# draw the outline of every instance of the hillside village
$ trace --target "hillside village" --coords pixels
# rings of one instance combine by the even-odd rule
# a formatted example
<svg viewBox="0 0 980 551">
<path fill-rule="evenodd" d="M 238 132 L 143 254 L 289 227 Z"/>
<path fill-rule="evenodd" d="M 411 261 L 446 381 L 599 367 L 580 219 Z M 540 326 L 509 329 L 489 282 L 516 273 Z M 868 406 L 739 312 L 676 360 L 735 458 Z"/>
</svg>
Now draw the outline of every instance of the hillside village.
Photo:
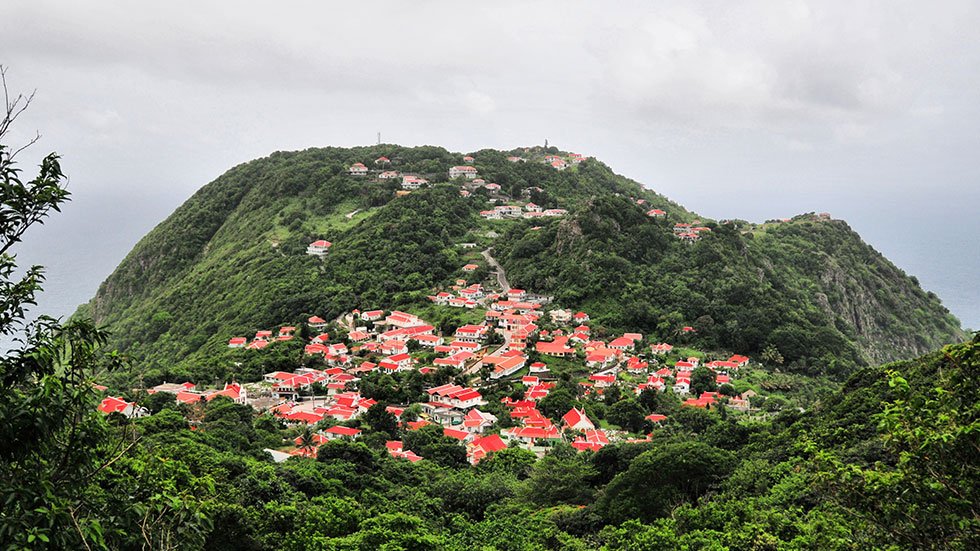
<svg viewBox="0 0 980 551">
<path fill-rule="evenodd" d="M 417 402 L 382 404 L 404 430 L 415 431 L 432 424 L 463 447 L 471 464 L 504 447 L 523 447 L 543 456 L 554 443 L 565 441 L 578 450 L 597 450 L 610 443 L 647 440 L 668 415 L 641 404 L 665 402 L 654 395 L 675 399 L 683 407 L 727 410 L 735 414 L 760 413 L 752 404 L 756 391 L 735 392 L 734 383 L 750 363 L 746 356 L 710 354 L 662 342 L 650 342 L 638 333 L 611 335 L 590 326 L 590 315 L 555 307 L 551 297 L 499 285 L 491 272 L 483 284 L 460 278 L 428 297 L 435 309 L 464 309 L 469 322 L 444 332 L 418 315 L 396 310 L 355 310 L 332 321 L 311 315 L 299 331 L 292 324 L 228 339 L 227 347 L 256 353 L 300 338 L 300 331 L 311 335 L 303 344 L 304 361 L 295 370 L 266 372 L 261 381 L 244 384 L 231 380 L 218 389 L 199 389 L 192 383 L 165 383 L 145 390 L 147 395 L 165 393 L 189 407 L 223 397 L 273 415 L 287 426 L 315 428 L 316 444 L 335 439 L 358 439 L 372 428 L 362 422 L 368 411 L 379 404 L 376 383 L 405 384 L 412 377 L 428 377 Z M 144 407 L 110 395 L 100 406 L 100 411 L 134 417 L 148 414 Z M 316 449 L 296 438 L 278 450 L 279 456 L 316 454 Z M 388 441 L 387 448 L 392 456 L 416 462 L 424 458 L 398 441 Z M 464 275 L 482 267 L 472 262 L 459 268 Z M 678 327 L 678 335 L 696 332 L 696 327 Z M 364 392 L 362 384 L 372 378 L 371 392 Z M 343 337 L 332 337 L 329 328 L 343 332 Z"/>
<path fill-rule="evenodd" d="M 425 320 L 426 314 L 386 309 L 353 310 L 331 321 L 313 315 L 300 324 L 260 330 L 252 336 L 230 336 L 226 347 L 255 353 L 301 339 L 303 360 L 295 362 L 295 369 L 266 372 L 260 381 L 230 381 L 211 389 L 198 389 L 194 383 L 165 383 L 139 391 L 172 395 L 175 402 L 190 407 L 222 397 L 274 416 L 287 426 L 313 428 L 317 444 L 334 439 L 358 439 L 372 428 L 362 420 L 372 407 L 383 407 L 404 430 L 414 431 L 434 425 L 464 448 L 471 463 L 503 447 L 523 447 L 543 456 L 556 442 L 566 441 L 578 450 L 597 450 L 613 442 L 649 440 L 676 407 L 720 410 L 742 415 L 759 415 L 766 397 L 740 381 L 750 364 L 744 355 L 699 350 L 648 339 L 641 333 L 608 334 L 602 327 L 593 327 L 588 313 L 568 311 L 552 304 L 554 298 L 511 287 L 489 250 L 464 254 L 460 277 L 429 294 L 429 316 L 441 310 L 460 310 L 465 323 L 449 327 Z M 505 195 L 498 184 L 482 180 L 469 155 L 445 174 L 464 197 L 484 196 L 494 209 L 479 212 L 485 220 L 553 218 L 568 214 L 564 208 L 543 208 L 529 199 L 545 190 L 527 187 L 517 199 Z M 360 161 L 348 167 L 350 177 L 400 181 L 401 195 L 428 185 L 434 175 L 392 171 L 390 158 L 375 158 L 372 169 Z M 414 400 L 400 403 L 379 399 L 378 383 L 393 386 L 421 383 Z M 149 414 L 144 406 L 109 395 L 98 409 L 137 418 Z M 692 245 L 712 230 L 699 220 L 673 224 L 673 236 Z M 527 147 L 525 154 L 561 172 L 586 160 L 582 155 L 542 155 Z M 316 447 L 297 438 L 276 451 L 278 457 L 316 454 Z M 385 444 L 391 456 L 416 461 L 424 458 L 396 440 Z M 306 246 L 306 254 L 327 261 L 332 242 L 320 238 Z M 631 199 L 650 218 L 667 218 L 663 208 L 649 209 L 644 198 Z M 697 332 L 696 326 L 680 325 L 675 334 L 680 342 Z M 528 157 L 510 156 L 511 163 L 529 162 Z M 462 249 L 474 249 L 477 243 L 459 243 Z"/>
</svg>

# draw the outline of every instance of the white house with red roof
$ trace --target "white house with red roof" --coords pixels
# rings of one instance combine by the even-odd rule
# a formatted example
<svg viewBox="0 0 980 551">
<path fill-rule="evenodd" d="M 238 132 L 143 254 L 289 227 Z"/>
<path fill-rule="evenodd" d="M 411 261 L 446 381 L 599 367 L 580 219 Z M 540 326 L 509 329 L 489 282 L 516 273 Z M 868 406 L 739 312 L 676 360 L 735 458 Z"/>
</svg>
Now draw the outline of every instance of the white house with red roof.
<svg viewBox="0 0 980 551">
<path fill-rule="evenodd" d="M 495 365 L 490 375 L 490 379 L 498 379 L 512 375 L 524 367 L 526 364 L 527 359 L 523 356 L 519 355 L 515 355 L 506 358 Z"/>
<path fill-rule="evenodd" d="M 742 367 L 746 366 L 749 362 L 749 358 L 745 356 L 736 354 L 732 356 L 727 360 L 730 362 L 735 363 L 738 367 Z"/>
<path fill-rule="evenodd" d="M 469 324 L 456 329 L 454 335 L 457 340 L 465 342 L 480 342 L 488 335 L 489 327 L 485 325 L 475 325 Z"/>
<path fill-rule="evenodd" d="M 612 341 L 607 345 L 609 348 L 622 351 L 631 350 L 634 348 L 634 340 L 624 336 L 617 338 Z"/>
<path fill-rule="evenodd" d="M 656 344 L 650 344 L 651 353 L 659 355 L 664 355 L 671 351 L 673 347 L 672 345 L 664 343 L 660 343 Z"/>
<path fill-rule="evenodd" d="M 374 164 L 377 165 L 389 164 L 390 160 L 386 157 L 382 156 L 377 159 L 375 159 Z"/>
<path fill-rule="evenodd" d="M 306 252 L 307 255 L 316 256 L 322 258 L 327 256 L 328 251 L 332 244 L 325 240 L 318 240 L 308 245 Z"/>
<path fill-rule="evenodd" d="M 374 310 L 370 311 L 366 311 L 359 314 L 360 319 L 364 321 L 373 321 L 378 320 L 382 318 L 384 314 L 384 310 Z"/>
<path fill-rule="evenodd" d="M 384 171 L 378 175 L 379 180 L 380 179 L 395 179 L 399 177 L 399 173 L 394 171 Z"/>
<path fill-rule="evenodd" d="M 496 434 L 472 440 L 467 447 L 467 451 L 470 463 L 474 465 L 491 453 L 505 449 L 508 445 L 501 439 L 499 435 Z"/>
<path fill-rule="evenodd" d="M 477 177 L 477 172 L 476 168 L 466 165 L 461 166 L 454 166 L 449 169 L 449 178 L 454 179 L 461 176 L 471 180 Z"/>
<path fill-rule="evenodd" d="M 423 184 L 427 184 L 429 182 L 425 179 L 412 175 L 403 175 L 402 183 L 401 185 L 402 189 L 412 190 L 419 189 Z"/>
<path fill-rule="evenodd" d="M 647 215 L 651 217 L 663 217 L 666 215 L 665 211 L 664 211 L 660 209 L 653 209 L 649 211 L 648 210 Z"/>
<path fill-rule="evenodd" d="M 327 440 L 335 440 L 339 439 L 354 440 L 363 432 L 359 429 L 340 426 L 334 426 L 322 431 Z"/>
<path fill-rule="evenodd" d="M 362 176 L 368 174 L 368 168 L 362 163 L 359 162 L 352 165 L 349 169 L 349 174 L 355 176 Z"/>
<path fill-rule="evenodd" d="M 563 427 L 582 431 L 590 429 L 595 429 L 595 425 L 588 417 L 583 409 L 581 410 L 574 407 L 562 417 L 562 421 Z"/>
<path fill-rule="evenodd" d="M 119 413 L 128 418 L 136 418 L 146 416 L 150 414 L 146 408 L 139 406 L 135 403 L 129 402 L 117 397 L 108 396 L 100 403 L 97 409 L 104 414 Z"/>
<path fill-rule="evenodd" d="M 307 322 L 309 326 L 315 329 L 323 329 L 328 323 L 327 321 L 317 316 L 311 316 Z"/>
<path fill-rule="evenodd" d="M 211 392 L 205 394 L 205 398 L 208 402 L 218 396 L 225 396 L 231 399 L 234 403 L 243 405 L 247 403 L 247 392 L 243 386 L 233 381 L 232 383 L 226 383 L 224 390 Z"/>
<path fill-rule="evenodd" d="M 228 348 L 242 348 L 246 346 L 247 342 L 247 337 L 235 337 L 229 340 Z"/>
</svg>

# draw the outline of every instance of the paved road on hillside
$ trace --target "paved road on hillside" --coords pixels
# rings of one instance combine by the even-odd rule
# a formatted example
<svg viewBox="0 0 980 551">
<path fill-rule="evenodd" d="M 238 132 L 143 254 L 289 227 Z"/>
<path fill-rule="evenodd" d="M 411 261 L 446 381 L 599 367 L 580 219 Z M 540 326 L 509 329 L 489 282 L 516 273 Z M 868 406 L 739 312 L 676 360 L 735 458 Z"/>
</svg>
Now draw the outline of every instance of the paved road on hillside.
<svg viewBox="0 0 980 551">
<path fill-rule="evenodd" d="M 504 270 L 490 254 L 490 248 L 481 253 L 490 265 L 495 268 L 498 282 L 504 293 L 508 292 L 511 288 L 506 278 Z"/>
</svg>

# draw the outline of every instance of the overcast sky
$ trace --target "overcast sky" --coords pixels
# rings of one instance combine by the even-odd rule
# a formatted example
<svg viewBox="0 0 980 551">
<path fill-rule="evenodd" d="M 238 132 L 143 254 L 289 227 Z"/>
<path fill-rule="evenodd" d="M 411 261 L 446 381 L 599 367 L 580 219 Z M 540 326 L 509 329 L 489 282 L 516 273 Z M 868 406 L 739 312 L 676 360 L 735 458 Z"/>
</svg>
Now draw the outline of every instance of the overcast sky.
<svg viewBox="0 0 980 551">
<path fill-rule="evenodd" d="M 549 143 L 598 158 L 616 170 L 708 217 L 759 220 L 823 210 L 848 221 L 866 240 L 937 293 L 967 326 L 980 327 L 980 54 L 980 2 L 567 2 L 154 2 L 64 2 L 6 0 L 0 19 L 0 58 L 12 90 L 38 93 L 9 141 L 24 141 L 37 129 L 44 139 L 20 159 L 27 166 L 48 150 L 60 152 L 76 199 L 64 214 L 30 236 L 21 253 L 24 259 L 48 264 L 58 302 L 83 302 L 141 236 L 201 186 L 236 164 L 280 150 L 371 144 L 380 130 L 385 143 L 440 145 L 459 152 Z"/>
</svg>

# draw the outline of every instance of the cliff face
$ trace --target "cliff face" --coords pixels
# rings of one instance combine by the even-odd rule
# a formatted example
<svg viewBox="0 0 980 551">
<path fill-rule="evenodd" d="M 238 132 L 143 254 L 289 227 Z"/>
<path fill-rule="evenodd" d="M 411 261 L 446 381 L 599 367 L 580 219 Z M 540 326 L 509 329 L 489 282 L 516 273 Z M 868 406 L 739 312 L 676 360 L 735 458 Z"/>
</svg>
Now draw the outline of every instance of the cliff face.
<svg viewBox="0 0 980 551">
<path fill-rule="evenodd" d="M 755 354 L 772 345 L 785 357 L 786 368 L 815 373 L 842 373 L 862 364 L 915 355 L 964 338 L 958 323 L 938 301 L 868 245 L 843 222 L 809 215 L 763 225 L 707 221 L 591 159 L 561 172 L 538 160 L 559 150 L 473 153 L 481 177 L 502 187 L 496 198 L 569 210 L 567 217 L 534 220 L 486 221 L 478 213 L 491 207 L 486 189 L 470 187 L 471 195 L 461 196 L 459 182 L 446 182 L 448 169 L 463 158 L 436 147 L 408 148 L 385 145 L 353 149 L 327 148 L 276 154 L 236 167 L 201 189 L 141 241 L 79 312 L 110 326 L 116 347 L 133 356 L 144 370 L 213 372 L 228 338 L 277 324 L 296 323 L 312 313 L 328 319 L 352 308 L 409 308 L 427 303 L 426 294 L 458 277 L 460 242 L 480 241 L 505 268 L 512 285 L 554 294 L 562 306 L 587 309 L 600 329 L 637 331 L 677 343 L 694 338 L 700 346 Z M 357 161 L 372 167 L 375 158 L 391 158 L 385 169 L 428 177 L 431 187 L 396 196 L 400 180 L 348 175 L 347 168 Z M 696 222 L 707 228 L 692 245 L 677 237 L 674 224 Z M 305 254 L 306 244 L 323 238 L 334 243 L 325 262 Z M 679 334 L 682 326 L 694 326 L 696 334 Z M 650 209 L 667 211 L 664 217 L 647 216 Z M 514 154 L 524 156 L 529 162 L 508 162 Z M 491 228 L 500 237 L 485 237 Z"/>
</svg>

